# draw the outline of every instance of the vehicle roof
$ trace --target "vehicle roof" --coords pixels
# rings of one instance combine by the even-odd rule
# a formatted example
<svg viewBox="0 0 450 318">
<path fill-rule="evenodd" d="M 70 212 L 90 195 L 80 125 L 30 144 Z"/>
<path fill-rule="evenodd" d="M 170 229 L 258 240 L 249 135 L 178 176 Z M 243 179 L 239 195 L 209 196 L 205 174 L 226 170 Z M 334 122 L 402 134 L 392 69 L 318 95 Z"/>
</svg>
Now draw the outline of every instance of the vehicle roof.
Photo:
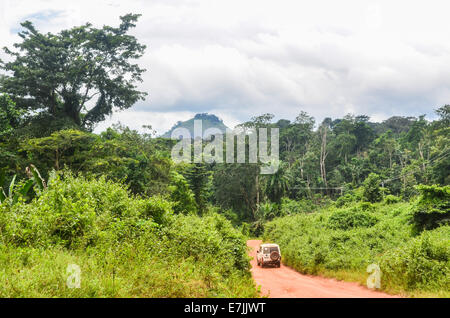
<svg viewBox="0 0 450 318">
<path fill-rule="evenodd" d="M 280 247 L 276 244 L 261 244 L 262 247 Z"/>
</svg>

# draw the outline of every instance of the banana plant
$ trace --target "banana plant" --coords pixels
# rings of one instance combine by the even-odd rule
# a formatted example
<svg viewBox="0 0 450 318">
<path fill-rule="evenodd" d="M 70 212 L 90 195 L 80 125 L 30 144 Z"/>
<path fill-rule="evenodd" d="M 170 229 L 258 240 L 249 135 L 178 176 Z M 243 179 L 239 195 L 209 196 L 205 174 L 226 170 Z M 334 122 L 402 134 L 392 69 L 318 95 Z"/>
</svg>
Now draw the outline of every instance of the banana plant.
<svg viewBox="0 0 450 318">
<path fill-rule="evenodd" d="M 39 193 L 46 189 L 46 185 L 45 181 L 41 176 L 38 170 L 34 165 L 29 165 L 31 166 L 26 168 L 26 172 L 29 178 L 25 183 L 18 188 L 16 186 L 16 175 L 13 176 L 12 180 L 9 184 L 8 189 L 8 193 L 6 193 L 3 187 L 5 183 L 5 176 L 4 171 L 0 171 L 0 205 L 7 201 L 9 205 L 13 205 L 17 203 L 20 197 L 25 197 L 34 186 L 36 191 L 34 192 Z"/>
<path fill-rule="evenodd" d="M 26 168 L 26 172 L 29 178 L 33 183 L 34 186 L 38 188 L 36 189 L 40 192 L 44 191 L 47 188 L 45 180 L 42 178 L 37 168 L 32 164 L 30 166 Z"/>
<path fill-rule="evenodd" d="M 15 187 L 16 175 L 15 175 L 9 185 L 8 194 L 6 194 L 3 188 L 3 186 L 0 190 L 0 203 L 7 202 L 11 205 L 12 205 L 16 204 L 21 196 L 23 197 L 27 195 L 27 194 L 33 186 L 33 182 L 32 180 L 28 180 L 22 185 L 18 188 Z"/>
</svg>

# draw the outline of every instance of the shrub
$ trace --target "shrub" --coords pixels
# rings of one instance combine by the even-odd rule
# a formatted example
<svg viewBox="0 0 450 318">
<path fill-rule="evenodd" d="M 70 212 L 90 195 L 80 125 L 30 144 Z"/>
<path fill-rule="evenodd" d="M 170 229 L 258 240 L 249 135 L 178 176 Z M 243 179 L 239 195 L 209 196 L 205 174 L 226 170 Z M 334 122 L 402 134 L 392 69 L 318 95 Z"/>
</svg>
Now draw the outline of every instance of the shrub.
<svg viewBox="0 0 450 318">
<path fill-rule="evenodd" d="M 186 179 L 180 174 L 176 172 L 171 172 L 171 184 L 169 187 L 170 194 L 170 198 L 173 203 L 173 209 L 175 213 L 190 214 L 196 214 L 197 212 L 195 198 L 194 194 L 190 188 L 188 183 Z"/>
<path fill-rule="evenodd" d="M 420 192 L 420 196 L 415 205 L 415 208 L 413 214 L 413 222 L 417 231 L 428 230 L 436 228 L 436 227 L 450 223 L 450 186 L 439 187 L 438 185 L 430 186 L 421 185 L 416 187 Z"/>
<path fill-rule="evenodd" d="M 309 213 L 315 211 L 318 207 L 314 202 L 308 199 L 302 199 L 297 201 L 289 199 L 290 198 L 284 198 L 282 199 L 281 208 L 281 215 L 291 215 L 299 213 Z"/>
<path fill-rule="evenodd" d="M 47 189 L 29 204 L 21 202 L 13 206 L 4 204 L 0 206 L 0 267 L 6 271 L 0 271 L 0 297 L 257 297 L 256 288 L 249 272 L 249 260 L 244 236 L 222 216 L 211 212 L 206 217 L 174 215 L 172 211 L 172 203 L 161 197 L 143 198 L 131 195 L 123 184 L 100 178 L 75 177 L 69 172 L 65 172 L 51 180 Z M 65 287 L 67 264 L 79 264 L 83 271 L 82 289 L 70 290 Z"/>
<path fill-rule="evenodd" d="M 450 268 L 450 226 L 444 226 L 436 230 L 424 232 L 418 237 L 406 242 L 397 248 L 389 251 L 381 256 L 381 268 L 383 272 L 384 281 L 391 286 L 395 288 L 401 287 L 407 290 L 419 289 L 433 291 L 450 290 L 450 282 L 449 278 Z"/>
<path fill-rule="evenodd" d="M 230 270 L 234 267 L 243 270 L 249 269 L 249 259 L 247 255 L 245 237 L 238 231 L 233 228 L 230 222 L 220 215 L 216 214 L 213 214 L 202 217 L 192 216 L 177 216 L 164 233 L 165 233 L 176 251 L 185 257 L 192 257 L 196 262 L 206 258 L 210 258 L 225 270 Z"/>
<path fill-rule="evenodd" d="M 358 206 L 361 210 L 366 211 L 374 211 L 376 209 L 374 205 L 368 202 L 361 202 Z"/>
<path fill-rule="evenodd" d="M 371 227 L 375 225 L 378 220 L 373 216 L 366 212 L 362 212 L 355 208 L 344 210 L 335 212 L 332 214 L 328 222 L 328 227 L 334 229 L 348 230 L 353 228 L 362 227 Z"/>
<path fill-rule="evenodd" d="M 234 225 L 237 226 L 239 223 L 240 225 L 240 218 L 238 214 L 232 209 L 226 209 L 228 210 L 220 211 L 220 213 Z"/>
<path fill-rule="evenodd" d="M 398 197 L 393 195 L 387 195 L 384 200 L 385 204 L 393 204 L 398 203 L 402 200 Z"/>
<path fill-rule="evenodd" d="M 363 195 L 365 200 L 369 202 L 373 203 L 381 201 L 382 197 L 380 184 L 381 180 L 379 176 L 378 175 L 374 173 L 370 173 L 368 177 L 366 179 L 363 184 L 363 190 L 364 188 Z"/>
<path fill-rule="evenodd" d="M 42 246 L 53 244 L 67 246 L 85 246 L 94 244 L 103 231 L 107 230 L 116 222 L 128 218 L 137 219 L 146 206 L 146 201 L 129 195 L 125 185 L 108 181 L 103 177 L 97 179 L 93 178 L 75 177 L 69 172 L 65 172 L 50 180 L 48 188 L 37 198 L 29 204 L 21 203 L 12 207 L 5 213 L 4 217 L 0 222 L 0 228 L 4 228 L 4 237 L 12 243 L 24 246 L 31 246 L 35 245 Z"/>
<path fill-rule="evenodd" d="M 251 233 L 250 235 L 250 227 L 248 223 L 244 222 L 243 222 L 241 226 L 241 233 L 246 237 L 250 237 Z"/>
<path fill-rule="evenodd" d="M 282 212 L 280 205 L 276 203 L 265 202 L 259 205 L 255 215 L 255 220 L 251 226 L 250 231 L 253 236 L 258 237 L 263 234 L 265 223 L 273 219 L 280 216 Z"/>
<path fill-rule="evenodd" d="M 382 289 L 395 293 L 407 292 L 413 295 L 430 292 L 434 295 L 449 297 L 449 288 L 450 226 L 443 226 L 432 231 L 426 231 L 416 238 L 412 236 L 412 226 L 409 222 L 411 216 L 412 204 L 407 202 L 388 205 L 371 205 L 371 213 L 362 211 L 360 205 L 338 210 L 334 207 L 323 209 L 313 214 L 299 214 L 275 219 L 265 225 L 264 240 L 279 243 L 283 252 L 283 263 L 303 273 L 310 274 L 320 274 L 358 281 L 365 284 L 367 277 L 366 269 L 369 264 L 379 264 L 382 272 Z"/>
<path fill-rule="evenodd" d="M 345 194 L 345 195 L 338 198 L 335 203 L 336 207 L 343 207 L 355 201 L 356 201 L 354 196 L 350 194 Z"/>
<path fill-rule="evenodd" d="M 172 203 L 158 196 L 155 196 L 145 200 L 145 204 L 144 208 L 141 213 L 141 217 L 142 216 L 148 219 L 152 219 L 155 222 L 161 225 L 169 223 L 170 219 L 173 214 Z"/>
</svg>

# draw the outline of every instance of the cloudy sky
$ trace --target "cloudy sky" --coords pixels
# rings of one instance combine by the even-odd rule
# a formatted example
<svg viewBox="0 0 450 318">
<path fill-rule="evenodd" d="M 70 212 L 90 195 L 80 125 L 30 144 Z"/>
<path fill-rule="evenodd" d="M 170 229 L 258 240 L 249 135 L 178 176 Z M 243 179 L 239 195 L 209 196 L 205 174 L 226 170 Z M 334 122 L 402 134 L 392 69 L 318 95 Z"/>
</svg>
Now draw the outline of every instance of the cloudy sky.
<svg viewBox="0 0 450 318">
<path fill-rule="evenodd" d="M 119 25 L 119 16 L 130 12 L 143 14 L 133 34 L 149 48 L 139 64 L 147 69 L 141 89 L 149 93 L 147 100 L 136 104 L 132 109 L 115 115 L 97 128 L 97 132 L 118 121 L 137 129 L 150 123 L 159 133 L 163 133 L 179 120 L 185 120 L 200 112 L 214 113 L 231 127 L 256 115 L 269 112 L 275 114 L 277 118 L 294 119 L 302 109 L 320 120 L 326 117 L 341 117 L 348 113 L 369 115 L 376 122 L 394 115 L 416 116 L 422 114 L 434 119 L 433 110 L 450 102 L 450 5 L 448 1 L 405 1 L 321 0 L 317 1 L 189 0 L 86 0 L 71 1 L 49 0 L 0 0 L 0 46 L 10 46 L 19 39 L 20 22 L 27 20 L 34 22 L 40 30 L 54 32 L 90 21 L 98 27 L 104 24 Z"/>
</svg>

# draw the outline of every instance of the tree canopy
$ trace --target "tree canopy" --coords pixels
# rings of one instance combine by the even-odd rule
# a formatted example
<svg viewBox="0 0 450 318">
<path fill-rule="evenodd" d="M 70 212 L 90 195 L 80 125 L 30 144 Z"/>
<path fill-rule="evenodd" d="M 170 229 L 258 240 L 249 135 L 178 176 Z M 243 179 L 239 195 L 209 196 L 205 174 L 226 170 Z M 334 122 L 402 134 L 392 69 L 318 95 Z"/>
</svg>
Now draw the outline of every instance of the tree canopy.
<svg viewBox="0 0 450 318">
<path fill-rule="evenodd" d="M 46 114 L 57 120 L 62 118 L 69 119 L 78 127 L 91 130 L 95 124 L 103 120 L 116 109 L 126 109 L 145 97 L 146 93 L 138 91 L 136 83 L 142 81 L 141 75 L 146 71 L 131 61 L 141 57 L 147 47 L 139 43 L 135 37 L 127 33 L 134 26 L 140 15 L 130 14 L 121 17 L 120 27 L 105 26 L 95 29 L 90 23 L 54 34 L 50 33 L 44 34 L 38 31 L 29 20 L 21 24 L 25 30 L 19 33 L 23 42 L 14 44 L 16 51 L 5 48 L 5 52 L 13 58 L 11 62 L 0 61 L 0 67 L 8 73 L 0 82 L 0 90 L 10 95 L 19 108 Z"/>
</svg>

